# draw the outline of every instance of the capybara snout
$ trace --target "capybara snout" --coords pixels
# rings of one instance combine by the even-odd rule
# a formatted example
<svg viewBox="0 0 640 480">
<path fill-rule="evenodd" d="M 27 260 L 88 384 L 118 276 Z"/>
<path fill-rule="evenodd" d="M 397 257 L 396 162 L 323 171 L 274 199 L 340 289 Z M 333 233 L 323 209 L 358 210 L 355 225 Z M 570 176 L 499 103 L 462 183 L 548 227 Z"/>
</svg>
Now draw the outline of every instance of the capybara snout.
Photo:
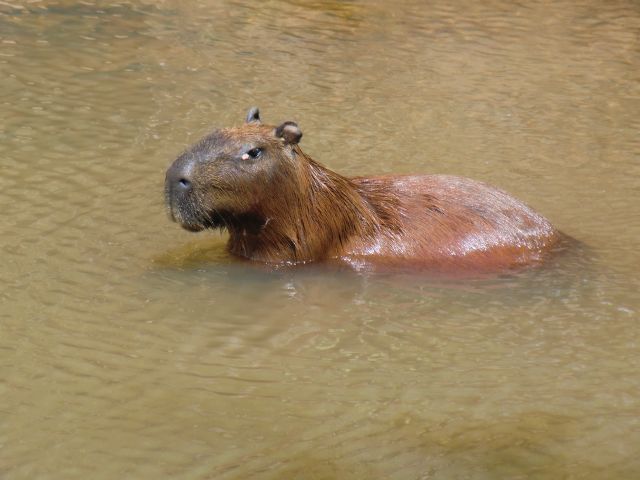
<svg viewBox="0 0 640 480">
<path fill-rule="evenodd" d="M 298 145 L 303 134 L 296 123 L 289 121 L 276 126 L 262 124 L 258 108 L 249 109 L 243 126 L 214 131 L 179 156 L 167 171 L 165 183 L 166 202 L 172 219 L 191 231 L 220 227 L 229 231 L 228 250 L 236 255 L 268 263 L 295 263 L 335 259 L 354 265 L 366 263 L 450 270 L 458 269 L 497 270 L 538 263 L 559 239 L 559 234 L 547 220 L 523 203 L 499 189 L 470 179 L 445 175 L 390 175 L 347 178 L 319 164 L 305 154 Z"/>
</svg>

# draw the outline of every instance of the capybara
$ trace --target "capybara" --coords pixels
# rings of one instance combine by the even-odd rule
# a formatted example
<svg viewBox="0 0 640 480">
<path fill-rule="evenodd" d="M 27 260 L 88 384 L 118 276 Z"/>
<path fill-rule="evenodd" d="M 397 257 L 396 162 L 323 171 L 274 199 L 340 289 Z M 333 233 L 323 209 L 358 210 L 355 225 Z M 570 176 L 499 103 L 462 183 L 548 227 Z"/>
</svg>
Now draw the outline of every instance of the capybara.
<svg viewBox="0 0 640 480">
<path fill-rule="evenodd" d="M 498 271 L 540 262 L 560 236 L 550 223 L 523 203 L 500 190 L 471 179 L 446 175 L 390 175 L 347 178 L 321 165 L 305 154 L 298 145 L 303 133 L 296 123 L 289 121 L 277 126 L 263 124 L 256 107 L 250 109 L 243 126 L 214 131 L 179 156 L 168 169 L 165 182 L 166 203 L 172 219 L 191 232 L 213 227 L 229 231 L 228 250 L 234 255 L 271 264 L 340 261 L 356 267 L 364 265 L 427 269 L 438 271 Z"/>
</svg>

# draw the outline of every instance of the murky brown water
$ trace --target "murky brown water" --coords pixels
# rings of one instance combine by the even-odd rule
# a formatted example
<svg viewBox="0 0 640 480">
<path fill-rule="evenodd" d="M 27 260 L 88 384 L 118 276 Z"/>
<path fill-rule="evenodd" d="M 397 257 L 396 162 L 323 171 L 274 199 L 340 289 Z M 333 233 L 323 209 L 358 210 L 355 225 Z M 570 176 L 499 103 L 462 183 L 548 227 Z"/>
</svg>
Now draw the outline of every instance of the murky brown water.
<svg viewBox="0 0 640 480">
<path fill-rule="evenodd" d="M 637 1 L 464 2 L 198 1 L 55 2 L 11 0 L 0 2 L 0 249 L 0 477 L 10 479 L 130 478 L 143 479 L 637 479 L 640 475 L 640 10 Z M 165 218 L 162 191 L 165 168 L 184 147 L 214 127 L 239 123 L 250 105 L 259 104 L 266 121 L 298 120 L 304 132 L 303 148 L 317 159 L 345 174 L 427 172 L 459 174 L 494 183 L 527 201 L 585 246 L 544 269 L 512 277 L 456 282 L 406 275 L 367 275 L 310 268 L 274 271 L 235 262 L 223 252 L 224 238 L 215 233 L 189 234 Z"/>
</svg>

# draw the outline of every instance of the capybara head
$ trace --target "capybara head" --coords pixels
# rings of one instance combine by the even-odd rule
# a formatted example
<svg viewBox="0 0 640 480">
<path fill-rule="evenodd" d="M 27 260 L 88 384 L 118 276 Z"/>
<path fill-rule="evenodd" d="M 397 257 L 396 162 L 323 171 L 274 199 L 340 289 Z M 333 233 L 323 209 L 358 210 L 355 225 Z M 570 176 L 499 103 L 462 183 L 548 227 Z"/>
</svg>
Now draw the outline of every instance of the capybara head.
<svg viewBox="0 0 640 480">
<path fill-rule="evenodd" d="M 178 157 L 167 171 L 165 183 L 166 203 L 172 218 L 187 230 L 198 231 L 206 228 L 229 227 L 234 223 L 242 222 L 246 224 L 252 217 L 257 221 L 263 216 L 262 208 L 285 194 L 284 185 L 294 183 L 297 176 L 299 157 L 304 156 L 297 145 L 303 135 L 295 122 L 285 122 L 276 127 L 261 123 L 258 109 L 254 107 L 248 111 L 245 123 L 240 127 L 217 130 L 205 137 Z"/>
</svg>

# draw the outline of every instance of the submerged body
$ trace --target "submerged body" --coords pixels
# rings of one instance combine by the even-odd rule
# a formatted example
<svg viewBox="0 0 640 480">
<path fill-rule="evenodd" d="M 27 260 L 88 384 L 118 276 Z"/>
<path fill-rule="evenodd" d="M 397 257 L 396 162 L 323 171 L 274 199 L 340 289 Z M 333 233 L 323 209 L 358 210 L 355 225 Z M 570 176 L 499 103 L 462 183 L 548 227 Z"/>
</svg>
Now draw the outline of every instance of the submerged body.
<svg viewBox="0 0 640 480">
<path fill-rule="evenodd" d="M 449 271 L 498 271 L 540 262 L 546 253 L 559 239 L 558 233 L 548 221 L 521 202 L 502 191 L 477 181 L 446 175 L 386 176 L 346 178 L 322 166 L 303 153 L 298 144 L 302 135 L 296 124 L 288 121 L 278 127 L 262 125 L 257 109 L 251 109 L 243 127 L 215 131 L 181 155 L 168 170 L 165 185 L 166 200 L 172 218 L 188 230 L 197 231 L 206 228 L 224 228 L 230 232 L 228 250 L 235 255 L 266 263 L 293 263 L 338 260 L 354 265 L 364 264 Z"/>
</svg>

